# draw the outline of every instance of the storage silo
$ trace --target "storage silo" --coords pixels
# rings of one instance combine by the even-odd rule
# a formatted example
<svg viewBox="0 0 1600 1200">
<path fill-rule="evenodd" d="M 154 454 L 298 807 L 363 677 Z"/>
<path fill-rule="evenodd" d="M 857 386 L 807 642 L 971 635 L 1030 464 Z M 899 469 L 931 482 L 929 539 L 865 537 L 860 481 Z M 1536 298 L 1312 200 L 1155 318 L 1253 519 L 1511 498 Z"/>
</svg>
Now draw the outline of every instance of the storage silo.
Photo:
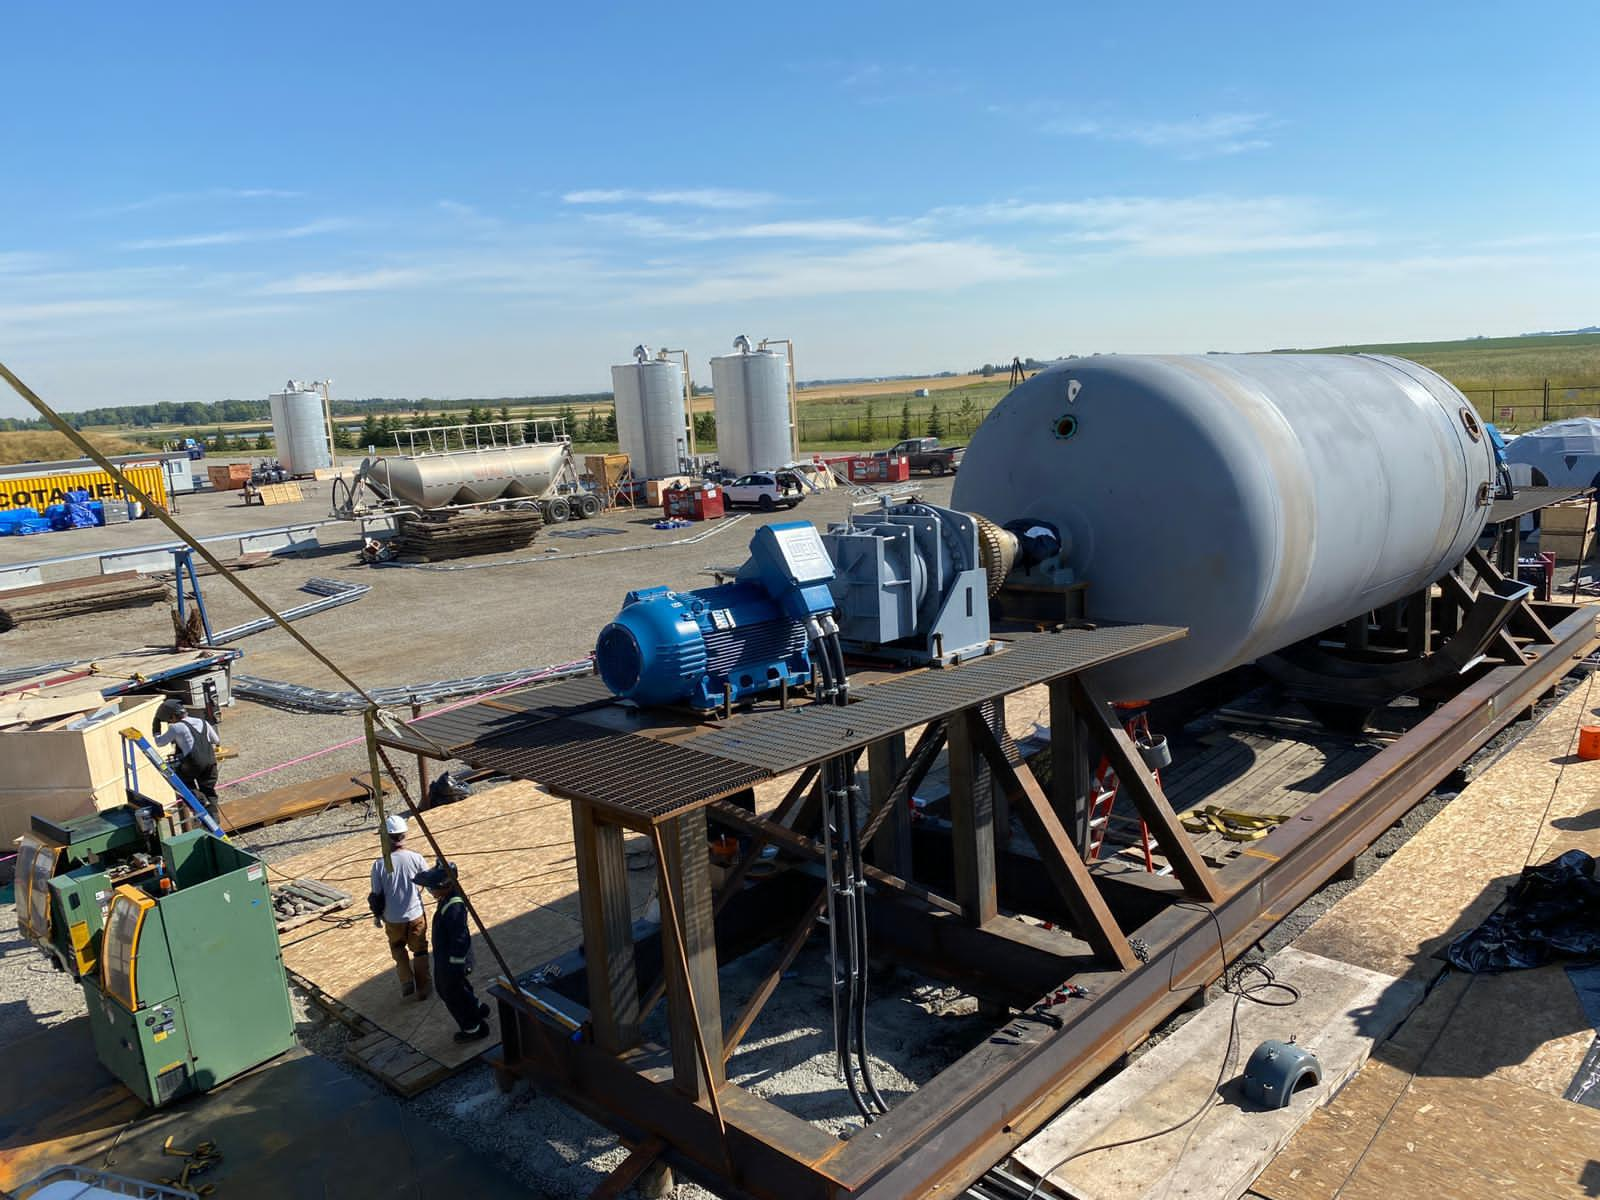
<svg viewBox="0 0 1600 1200">
<path fill-rule="evenodd" d="M 790 415 L 787 356 L 764 348 L 752 349 L 748 339 L 742 336 L 734 340 L 735 353 L 711 358 L 716 417 L 718 457 L 723 468 L 740 475 L 759 470 L 771 470 L 789 464 L 794 457 L 793 432 Z"/>
<path fill-rule="evenodd" d="M 679 362 L 659 357 L 651 358 L 645 347 L 636 347 L 634 362 L 611 367 L 620 450 L 629 456 L 631 470 L 636 478 L 647 479 L 679 474 L 689 446 L 683 370 Z"/>
<path fill-rule="evenodd" d="M 317 470 L 333 466 L 322 394 L 310 386 L 290 380 L 283 391 L 269 396 L 269 406 L 278 460 L 290 475 L 300 476 L 313 474 Z"/>
</svg>

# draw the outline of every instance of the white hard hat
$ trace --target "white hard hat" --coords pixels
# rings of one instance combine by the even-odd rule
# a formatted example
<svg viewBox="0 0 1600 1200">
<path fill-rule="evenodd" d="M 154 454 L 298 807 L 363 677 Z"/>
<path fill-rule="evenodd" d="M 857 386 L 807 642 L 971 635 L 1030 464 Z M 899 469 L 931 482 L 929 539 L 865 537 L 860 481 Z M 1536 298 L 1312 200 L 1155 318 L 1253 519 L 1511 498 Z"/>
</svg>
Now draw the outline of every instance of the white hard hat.
<svg viewBox="0 0 1600 1200">
<path fill-rule="evenodd" d="M 409 829 L 405 818 L 395 813 L 386 817 L 385 822 L 385 830 L 391 837 L 398 836 L 404 836 Z"/>
</svg>

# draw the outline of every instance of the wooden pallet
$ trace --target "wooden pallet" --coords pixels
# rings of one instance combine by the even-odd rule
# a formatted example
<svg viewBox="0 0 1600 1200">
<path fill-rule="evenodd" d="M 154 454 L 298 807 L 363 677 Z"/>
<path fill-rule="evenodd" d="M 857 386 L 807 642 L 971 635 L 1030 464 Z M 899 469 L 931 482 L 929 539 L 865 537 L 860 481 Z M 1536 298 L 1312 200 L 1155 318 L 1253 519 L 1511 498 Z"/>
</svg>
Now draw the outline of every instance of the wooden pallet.
<svg viewBox="0 0 1600 1200">
<path fill-rule="evenodd" d="M 414 1096 L 453 1074 L 457 1068 L 439 1062 L 397 1037 L 383 1030 L 377 1030 L 353 1040 L 346 1048 L 347 1059 L 403 1097 Z"/>
<path fill-rule="evenodd" d="M 349 907 L 352 902 L 351 895 L 311 879 L 296 879 L 289 883 L 274 886 L 272 890 L 275 900 L 280 894 L 287 893 L 303 903 L 312 903 L 318 906 L 315 910 L 279 919 L 276 927 L 280 934 L 321 919 L 329 914 Z"/>
</svg>

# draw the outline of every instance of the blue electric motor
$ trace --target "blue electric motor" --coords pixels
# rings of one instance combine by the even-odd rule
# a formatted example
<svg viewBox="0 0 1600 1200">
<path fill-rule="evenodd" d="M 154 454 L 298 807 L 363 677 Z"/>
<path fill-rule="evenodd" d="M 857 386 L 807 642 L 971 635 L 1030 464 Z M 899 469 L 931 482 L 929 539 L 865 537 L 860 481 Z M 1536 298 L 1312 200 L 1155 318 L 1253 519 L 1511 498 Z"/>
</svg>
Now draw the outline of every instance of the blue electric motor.
<svg viewBox="0 0 1600 1200">
<path fill-rule="evenodd" d="M 596 668 L 613 694 L 645 706 L 684 704 L 703 711 L 721 707 L 728 698 L 737 703 L 781 688 L 807 684 L 811 678 L 810 641 L 820 630 L 817 619 L 834 607 L 828 584 L 834 569 L 815 528 L 807 522 L 787 522 L 761 528 L 751 542 L 751 555 L 732 583 L 682 593 L 659 586 L 629 592 L 617 617 L 601 632 L 595 651 Z"/>
</svg>

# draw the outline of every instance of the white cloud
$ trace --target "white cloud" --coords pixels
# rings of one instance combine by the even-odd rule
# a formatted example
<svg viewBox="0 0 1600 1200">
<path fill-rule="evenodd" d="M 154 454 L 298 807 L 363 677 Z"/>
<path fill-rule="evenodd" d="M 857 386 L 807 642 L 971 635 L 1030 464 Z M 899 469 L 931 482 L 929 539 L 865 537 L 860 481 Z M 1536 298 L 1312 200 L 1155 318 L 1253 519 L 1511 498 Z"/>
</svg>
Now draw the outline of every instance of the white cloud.
<svg viewBox="0 0 1600 1200">
<path fill-rule="evenodd" d="M 96 210 L 101 215 L 112 215 L 209 200 L 261 200 L 302 198 L 307 194 L 301 191 L 273 188 L 247 187 L 219 187 L 192 191 L 164 193 Z"/>
<path fill-rule="evenodd" d="M 875 221 L 850 218 L 772 221 L 732 225 L 671 222 L 650 215 L 624 212 L 591 215 L 588 219 L 593 223 L 613 227 L 638 237 L 677 241 L 702 242 L 751 239 L 794 240 L 899 240 L 909 236 L 910 231 L 903 226 Z"/>
<path fill-rule="evenodd" d="M 570 205 L 610 205 L 632 203 L 724 210 L 753 208 L 775 203 L 780 197 L 767 192 L 717 188 L 646 191 L 626 189 L 594 189 L 570 191 L 562 195 L 563 202 Z"/>
<path fill-rule="evenodd" d="M 324 219 L 286 228 L 274 229 L 243 229 L 144 239 L 123 243 L 122 248 L 131 251 L 219 246 L 268 241 L 290 240 L 336 232 L 350 228 L 352 223 L 346 220 Z"/>
<path fill-rule="evenodd" d="M 682 268 L 683 282 L 647 291 L 639 297 L 643 302 L 661 304 L 714 303 L 760 299 L 907 291 L 938 293 L 985 283 L 1023 278 L 1044 273 L 1031 259 L 1017 252 L 978 241 L 929 241 L 870 246 L 835 254 L 781 253 Z"/>
<path fill-rule="evenodd" d="M 1262 134 L 1274 123 L 1266 113 L 1225 112 L 1175 121 L 1110 120 L 1079 117 L 1062 117 L 1046 120 L 1039 128 L 1047 134 L 1083 137 L 1104 141 L 1133 143 L 1155 149 L 1170 150 L 1186 158 L 1226 156 L 1267 148 L 1272 143 Z"/>
<path fill-rule="evenodd" d="M 0 252 L 0 274 L 11 275 L 44 270 L 48 263 L 46 256 L 29 252 Z"/>
<path fill-rule="evenodd" d="M 159 302 L 142 299 L 124 299 L 120 300 L 70 300 L 0 306 L 0 323 L 73 320 L 78 318 L 109 315 L 120 315 L 148 310 L 160 306 Z"/>
<path fill-rule="evenodd" d="M 262 290 L 265 294 L 300 295 L 394 290 L 416 286 L 428 281 L 433 277 L 430 272 L 421 268 L 383 268 L 371 270 L 305 274 L 268 284 Z"/>
<path fill-rule="evenodd" d="M 935 218 L 981 225 L 1026 224 L 1055 229 L 1054 239 L 1061 243 L 1121 250 L 1153 257 L 1176 257 L 1318 249 L 1370 244 L 1372 238 L 1364 232 L 1342 227 L 1341 219 L 1315 199 L 1287 196 L 1241 197 L 1209 195 L 1173 198 L 1143 197 L 1104 197 L 1065 201 L 1007 201 L 983 205 L 935 210 Z"/>
</svg>

